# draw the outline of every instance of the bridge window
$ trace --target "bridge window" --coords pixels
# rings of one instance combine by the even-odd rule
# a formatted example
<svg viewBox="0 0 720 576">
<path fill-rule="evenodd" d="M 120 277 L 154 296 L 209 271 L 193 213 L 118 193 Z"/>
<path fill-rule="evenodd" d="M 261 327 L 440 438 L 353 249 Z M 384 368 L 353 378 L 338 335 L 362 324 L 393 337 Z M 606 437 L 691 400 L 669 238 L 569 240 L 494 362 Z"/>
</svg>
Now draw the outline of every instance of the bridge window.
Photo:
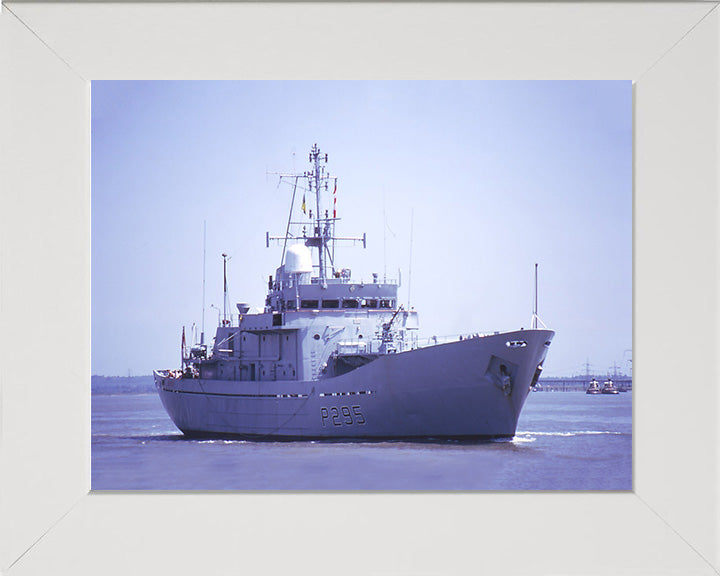
<svg viewBox="0 0 720 576">
<path fill-rule="evenodd" d="M 301 306 L 299 306 L 303 309 L 318 309 L 319 307 L 319 301 L 317 300 L 302 300 L 301 302 Z"/>
<path fill-rule="evenodd" d="M 322 300 L 322 308 L 334 309 L 339 308 L 339 300 L 333 299 L 331 300 Z"/>
<path fill-rule="evenodd" d="M 363 299 L 362 307 L 365 308 L 377 308 L 378 306 L 378 301 L 375 299 L 365 299 L 364 301 Z"/>
<path fill-rule="evenodd" d="M 344 299 L 342 303 L 342 307 L 345 308 L 350 308 L 355 309 L 359 307 L 359 302 L 355 299 Z"/>
<path fill-rule="evenodd" d="M 382 299 L 381 298 L 379 307 L 382 308 L 393 308 L 393 301 L 389 299 Z"/>
<path fill-rule="evenodd" d="M 288 301 L 287 302 L 287 310 L 295 310 L 295 306 L 296 306 L 295 300 L 290 300 Z"/>
</svg>

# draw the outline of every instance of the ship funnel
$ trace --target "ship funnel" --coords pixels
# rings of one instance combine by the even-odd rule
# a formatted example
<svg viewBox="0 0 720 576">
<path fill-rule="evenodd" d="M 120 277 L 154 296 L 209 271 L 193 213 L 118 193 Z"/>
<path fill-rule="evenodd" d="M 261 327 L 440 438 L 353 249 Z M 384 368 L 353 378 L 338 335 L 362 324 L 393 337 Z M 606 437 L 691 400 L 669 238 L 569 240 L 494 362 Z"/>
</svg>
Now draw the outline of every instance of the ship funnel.
<svg viewBox="0 0 720 576">
<path fill-rule="evenodd" d="M 310 249 L 306 246 L 302 244 L 294 244 L 288 247 L 285 257 L 284 271 L 289 274 L 299 274 L 312 273 L 312 255 Z"/>
</svg>

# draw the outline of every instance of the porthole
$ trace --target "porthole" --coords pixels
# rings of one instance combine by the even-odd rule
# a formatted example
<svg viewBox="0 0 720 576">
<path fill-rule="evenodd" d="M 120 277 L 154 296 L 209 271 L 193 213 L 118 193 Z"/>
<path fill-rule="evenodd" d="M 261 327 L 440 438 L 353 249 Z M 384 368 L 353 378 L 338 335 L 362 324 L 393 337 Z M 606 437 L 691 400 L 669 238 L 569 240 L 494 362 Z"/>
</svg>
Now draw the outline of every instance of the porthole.
<svg viewBox="0 0 720 576">
<path fill-rule="evenodd" d="M 313 337 L 315 340 L 319 340 L 320 339 L 320 335 L 316 333 Z"/>
</svg>

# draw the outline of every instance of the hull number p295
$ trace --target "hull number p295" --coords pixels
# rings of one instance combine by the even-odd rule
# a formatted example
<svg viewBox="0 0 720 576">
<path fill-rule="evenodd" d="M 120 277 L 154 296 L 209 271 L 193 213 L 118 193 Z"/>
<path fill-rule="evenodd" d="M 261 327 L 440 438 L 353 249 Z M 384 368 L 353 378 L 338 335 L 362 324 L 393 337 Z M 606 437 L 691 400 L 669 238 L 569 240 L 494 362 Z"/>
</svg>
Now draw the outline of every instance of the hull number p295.
<svg viewBox="0 0 720 576">
<path fill-rule="evenodd" d="M 339 426 L 365 425 L 366 421 L 362 413 L 360 405 L 352 405 L 354 406 L 326 407 L 320 407 L 321 422 L 323 427 L 332 425 Z"/>
</svg>

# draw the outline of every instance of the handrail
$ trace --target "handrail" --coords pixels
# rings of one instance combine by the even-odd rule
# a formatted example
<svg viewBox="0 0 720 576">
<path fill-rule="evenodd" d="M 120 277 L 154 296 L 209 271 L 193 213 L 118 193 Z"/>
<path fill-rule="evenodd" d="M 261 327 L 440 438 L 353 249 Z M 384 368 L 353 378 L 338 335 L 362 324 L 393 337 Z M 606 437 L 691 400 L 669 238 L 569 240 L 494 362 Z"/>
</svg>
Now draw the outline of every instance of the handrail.
<svg viewBox="0 0 720 576">
<path fill-rule="evenodd" d="M 434 336 L 418 339 L 416 347 L 421 348 L 458 341 L 492 336 L 500 334 L 499 330 L 492 332 L 482 332 L 446 335 L 438 336 Z"/>
</svg>

